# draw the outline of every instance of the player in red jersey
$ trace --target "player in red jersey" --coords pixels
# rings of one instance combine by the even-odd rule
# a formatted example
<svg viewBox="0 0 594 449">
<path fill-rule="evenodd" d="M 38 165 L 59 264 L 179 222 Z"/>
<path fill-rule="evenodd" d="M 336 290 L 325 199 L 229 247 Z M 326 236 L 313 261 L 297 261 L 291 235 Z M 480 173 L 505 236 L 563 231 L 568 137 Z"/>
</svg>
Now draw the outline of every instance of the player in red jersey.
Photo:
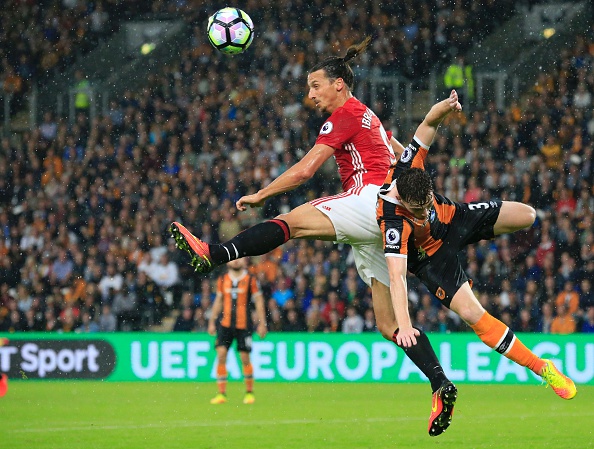
<svg viewBox="0 0 594 449">
<path fill-rule="evenodd" d="M 192 258 L 192 265 L 200 272 L 207 273 L 217 266 L 242 257 L 265 254 L 291 239 L 316 239 L 346 243 L 352 246 L 357 269 L 361 277 L 372 289 L 373 305 L 378 329 L 387 340 L 394 341 L 398 327 L 391 301 L 387 267 L 383 252 L 383 242 L 375 217 L 375 206 L 377 194 L 391 163 L 405 148 L 386 132 L 377 116 L 365 105 L 353 96 L 354 74 L 348 62 L 365 50 L 371 39 L 368 38 L 359 44 L 351 46 L 344 57 L 331 57 L 314 66 L 308 74 L 309 97 L 320 110 L 330 115 L 321 128 L 314 146 L 303 158 L 268 185 L 254 194 L 241 197 L 235 205 L 242 211 L 249 207 L 261 207 L 267 199 L 292 190 L 309 180 L 327 159 L 335 156 L 344 192 L 337 195 L 317 199 L 302 205 L 287 213 L 249 228 L 223 244 L 208 244 L 200 240 L 178 222 L 171 223 L 171 231 L 179 248 L 186 250 Z M 430 421 L 430 434 L 437 435 L 447 428 L 451 419 L 451 409 L 457 393 L 454 386 L 445 375 L 427 337 L 423 332 L 418 331 L 417 344 L 402 348 L 408 356 L 430 380 L 432 389 L 441 403 L 442 395 L 452 406 L 431 414 Z"/>
<path fill-rule="evenodd" d="M 443 111 L 460 110 L 456 92 L 452 91 L 450 98 L 434 106 L 416 132 L 414 138 L 401 155 L 400 159 L 391 166 L 384 184 L 380 190 L 377 206 L 377 217 L 384 240 L 384 249 L 390 276 L 392 299 L 399 327 L 397 342 L 405 346 L 415 343 L 417 331 L 412 326 L 408 311 L 406 276 L 407 271 L 415 274 L 443 305 L 457 313 L 475 332 L 485 344 L 520 365 L 528 368 L 538 375 L 563 399 L 572 399 L 576 393 L 574 382 L 558 370 L 550 360 L 542 359 L 529 350 L 505 324 L 488 313 L 480 304 L 471 289 L 471 282 L 463 269 L 457 254 L 467 245 L 503 234 L 530 227 L 536 218 L 536 212 L 532 207 L 518 202 L 500 201 L 457 203 L 434 192 L 430 176 L 424 169 L 424 162 L 439 126 L 444 116 Z"/>
<path fill-rule="evenodd" d="M 8 387 L 8 378 L 6 374 L 2 373 L 0 373 L 0 397 L 2 397 L 7 393 Z M 4 346 L 8 343 L 8 339 L 3 337 L 1 338 L 0 339 L 0 347 Z"/>
</svg>

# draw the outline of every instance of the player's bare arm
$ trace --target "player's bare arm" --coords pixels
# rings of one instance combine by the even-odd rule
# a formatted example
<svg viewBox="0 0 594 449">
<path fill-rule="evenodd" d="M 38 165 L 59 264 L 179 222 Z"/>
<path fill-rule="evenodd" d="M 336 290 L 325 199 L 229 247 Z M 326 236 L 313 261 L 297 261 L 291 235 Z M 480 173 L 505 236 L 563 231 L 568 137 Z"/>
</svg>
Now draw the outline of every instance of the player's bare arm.
<svg viewBox="0 0 594 449">
<path fill-rule="evenodd" d="M 450 113 L 454 111 L 458 112 L 462 110 L 462 107 L 458 100 L 458 95 L 456 91 L 452 90 L 450 97 L 433 105 L 423 121 L 416 130 L 415 137 L 425 145 L 430 146 L 433 142 L 438 128 L 441 123 Z"/>
<path fill-rule="evenodd" d="M 259 293 L 255 294 L 253 299 L 255 304 L 256 312 L 259 322 L 257 328 L 257 334 L 263 339 L 266 335 L 268 330 L 267 327 L 266 317 L 264 303 L 264 299 L 263 294 Z"/>
<path fill-rule="evenodd" d="M 272 197 L 292 190 L 298 187 L 313 177 L 322 164 L 333 155 L 334 149 L 328 145 L 320 144 L 316 144 L 302 159 L 283 173 L 267 186 L 255 193 L 255 194 L 244 196 L 237 201 L 236 206 L 240 211 L 246 210 L 247 206 L 255 207 L 259 207 L 263 206 L 266 200 Z"/>
<path fill-rule="evenodd" d="M 392 302 L 398 326 L 398 333 L 396 336 L 396 342 L 399 346 L 406 347 L 411 347 L 417 343 L 416 337 L 420 335 L 419 331 L 413 327 L 408 308 L 408 301 L 406 275 L 407 271 L 407 257 L 386 257 L 390 279 L 390 290 Z"/>
<path fill-rule="evenodd" d="M 221 292 L 217 292 L 215 299 L 213 303 L 211 314 L 208 324 L 208 332 L 211 336 L 216 334 L 216 321 L 222 311 L 223 305 L 223 296 Z"/>
<path fill-rule="evenodd" d="M 404 150 L 404 146 L 397 140 L 393 137 L 391 137 L 390 142 L 394 155 L 396 160 L 398 160 L 402 154 Z"/>
</svg>

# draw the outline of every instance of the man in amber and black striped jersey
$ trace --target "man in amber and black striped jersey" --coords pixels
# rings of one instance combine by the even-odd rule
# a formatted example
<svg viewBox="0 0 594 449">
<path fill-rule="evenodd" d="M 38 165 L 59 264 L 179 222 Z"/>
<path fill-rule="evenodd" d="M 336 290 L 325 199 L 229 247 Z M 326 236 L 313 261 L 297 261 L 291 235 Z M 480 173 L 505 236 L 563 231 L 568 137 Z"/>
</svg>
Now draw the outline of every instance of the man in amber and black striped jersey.
<svg viewBox="0 0 594 449">
<path fill-rule="evenodd" d="M 232 260 L 227 264 L 228 272 L 218 278 L 217 283 L 216 297 L 212 309 L 212 313 L 209 320 L 208 331 L 211 335 L 217 335 L 215 346 L 217 353 L 217 378 L 218 394 L 211 400 L 211 404 L 222 404 L 227 402 L 226 390 L 227 380 L 227 372 L 226 363 L 228 350 L 234 340 L 237 340 L 237 349 L 240 355 L 246 390 L 243 403 L 250 404 L 255 402 L 255 397 L 253 393 L 253 369 L 250 358 L 252 339 L 252 321 L 251 317 L 252 303 L 255 307 L 258 321 L 257 332 L 262 339 L 266 336 L 267 329 L 263 296 L 258 281 L 248 271 L 246 267 L 246 258 Z M 222 311 L 222 315 L 217 329 L 217 321 Z"/>
<path fill-rule="evenodd" d="M 450 112 L 462 110 L 456 92 L 452 91 L 450 98 L 434 105 L 416 131 L 413 140 L 390 168 L 388 175 L 378 194 L 377 217 L 384 241 L 384 251 L 390 276 L 390 289 L 398 326 L 397 343 L 405 347 L 417 344 L 418 329 L 413 327 L 409 316 L 406 275 L 409 270 L 441 301 L 442 305 L 457 313 L 486 345 L 518 364 L 526 367 L 541 377 L 561 398 L 572 399 L 577 392 L 574 382 L 558 370 L 551 360 L 542 359 L 527 348 L 511 329 L 484 309 L 471 290 L 471 281 L 464 271 L 458 254 L 467 245 L 532 226 L 537 214 L 532 207 L 518 202 L 494 200 L 481 202 L 461 203 L 454 202 L 434 191 L 430 175 L 425 170 L 425 161 L 439 125 Z"/>
</svg>

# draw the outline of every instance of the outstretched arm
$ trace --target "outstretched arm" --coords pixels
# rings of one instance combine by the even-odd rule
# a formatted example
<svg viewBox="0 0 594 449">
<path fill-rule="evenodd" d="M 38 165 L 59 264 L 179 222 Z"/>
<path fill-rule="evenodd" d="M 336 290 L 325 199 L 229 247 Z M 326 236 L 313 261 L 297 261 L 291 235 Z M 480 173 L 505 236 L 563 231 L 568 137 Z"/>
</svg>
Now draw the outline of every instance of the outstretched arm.
<svg viewBox="0 0 594 449">
<path fill-rule="evenodd" d="M 407 258 L 403 257 L 386 257 L 390 279 L 390 293 L 398 327 L 398 333 L 396 337 L 396 344 L 403 347 L 410 347 L 416 344 L 416 337 L 421 334 L 417 329 L 413 328 L 408 308 L 407 281 L 406 282 L 407 264 Z"/>
<path fill-rule="evenodd" d="M 390 142 L 394 155 L 395 159 L 398 160 L 402 154 L 404 150 L 404 146 L 396 139 L 393 137 L 391 137 Z"/>
<path fill-rule="evenodd" d="M 458 100 L 458 95 L 456 91 L 452 90 L 449 98 L 435 104 L 432 107 L 425 117 L 422 123 L 420 124 L 415 133 L 415 137 L 425 145 L 430 146 L 433 142 L 439 126 L 444 119 L 448 115 L 453 111 L 461 111 L 462 107 Z"/>
<path fill-rule="evenodd" d="M 267 186 L 255 193 L 255 194 L 244 196 L 237 201 L 236 206 L 240 211 L 246 210 L 247 206 L 257 207 L 261 207 L 267 199 L 277 195 L 283 193 L 293 190 L 307 181 L 313 176 L 323 163 L 333 155 L 334 149 L 328 145 L 320 144 L 316 144 L 302 159 L 283 173 Z"/>
</svg>

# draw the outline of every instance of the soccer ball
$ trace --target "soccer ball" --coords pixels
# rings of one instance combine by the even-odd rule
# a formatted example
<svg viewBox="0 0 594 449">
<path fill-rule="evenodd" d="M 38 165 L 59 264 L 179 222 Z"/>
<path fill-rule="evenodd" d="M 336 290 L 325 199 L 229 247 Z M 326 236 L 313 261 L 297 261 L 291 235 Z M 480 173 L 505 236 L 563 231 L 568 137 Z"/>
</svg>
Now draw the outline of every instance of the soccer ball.
<svg viewBox="0 0 594 449">
<path fill-rule="evenodd" d="M 243 11 L 237 8 L 227 7 L 216 12 L 209 18 L 207 27 L 208 37 L 210 42 L 216 49 L 225 54 L 232 55 L 244 52 L 250 45 L 253 39 L 254 34 L 253 29 L 253 23 L 250 17 Z"/>
</svg>

